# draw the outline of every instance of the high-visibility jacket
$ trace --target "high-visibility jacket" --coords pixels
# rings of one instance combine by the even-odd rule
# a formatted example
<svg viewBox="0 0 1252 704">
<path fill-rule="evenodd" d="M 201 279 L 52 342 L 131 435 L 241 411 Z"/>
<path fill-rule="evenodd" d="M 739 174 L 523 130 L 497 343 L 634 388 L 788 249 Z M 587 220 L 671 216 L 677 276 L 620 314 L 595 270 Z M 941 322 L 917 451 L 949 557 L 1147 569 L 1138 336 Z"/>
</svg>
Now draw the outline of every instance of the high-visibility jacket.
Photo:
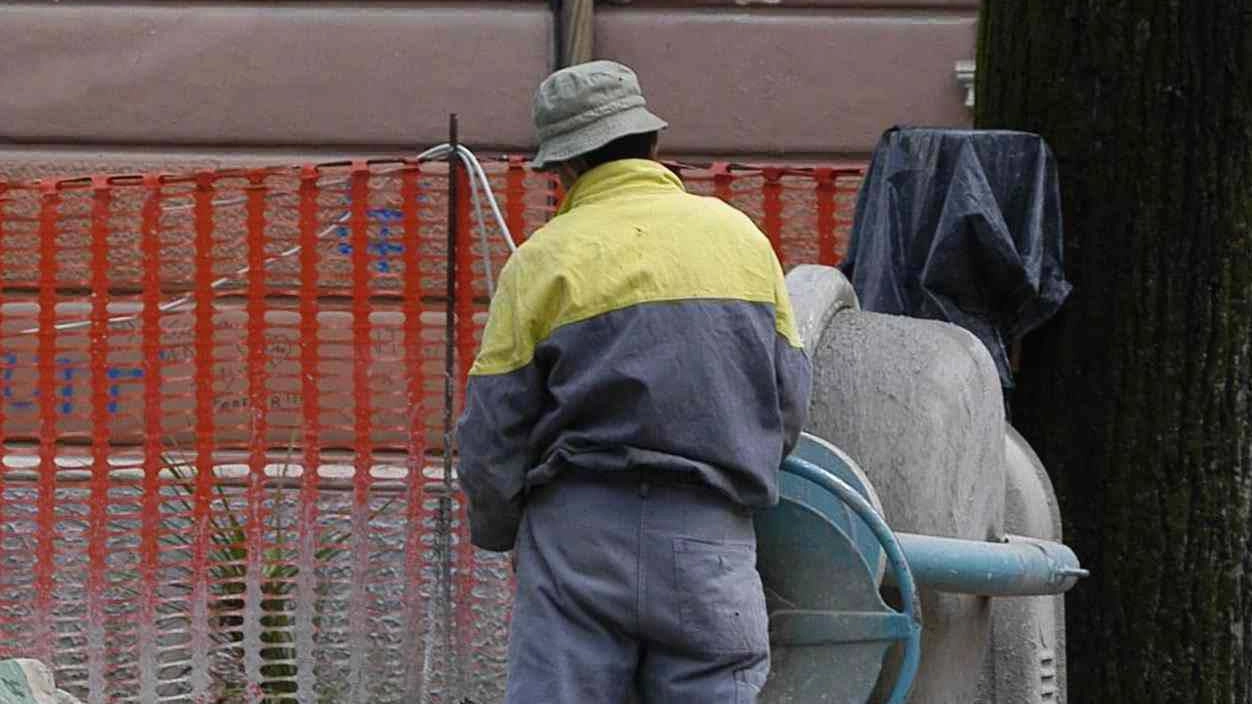
<svg viewBox="0 0 1252 704">
<path fill-rule="evenodd" d="M 459 480 L 468 498 L 472 542 L 483 549 L 511 550 L 528 489 L 550 481 L 564 470 L 686 472 L 745 507 L 765 507 L 778 502 L 777 474 L 782 458 L 792 449 L 806 417 L 811 379 L 810 364 L 797 334 L 781 268 L 768 240 L 746 216 L 718 199 L 687 194 L 680 180 L 659 162 L 621 159 L 585 173 L 569 191 L 554 219 L 518 248 L 502 270 L 479 351 L 469 375 L 465 410 L 458 424 Z"/>
</svg>

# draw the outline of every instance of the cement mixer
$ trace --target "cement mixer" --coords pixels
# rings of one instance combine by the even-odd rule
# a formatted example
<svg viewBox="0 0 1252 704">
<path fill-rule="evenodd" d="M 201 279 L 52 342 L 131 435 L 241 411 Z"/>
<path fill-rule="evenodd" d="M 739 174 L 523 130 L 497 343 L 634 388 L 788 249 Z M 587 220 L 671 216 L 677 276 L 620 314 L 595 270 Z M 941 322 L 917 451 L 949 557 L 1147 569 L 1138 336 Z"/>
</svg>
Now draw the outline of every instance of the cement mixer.
<svg viewBox="0 0 1252 704">
<path fill-rule="evenodd" d="M 939 704 L 1061 702 L 1065 701 L 1063 594 L 1087 573 L 1063 543 L 1052 486 L 1032 450 L 1005 421 L 996 364 L 978 338 L 951 324 L 860 311 L 852 287 L 837 269 L 802 265 L 787 278 L 801 334 L 814 364 L 815 376 L 809 431 L 782 465 L 779 506 L 758 516 L 759 565 L 769 604 L 773 667 L 762 700 L 771 703 L 878 702 Z"/>
</svg>

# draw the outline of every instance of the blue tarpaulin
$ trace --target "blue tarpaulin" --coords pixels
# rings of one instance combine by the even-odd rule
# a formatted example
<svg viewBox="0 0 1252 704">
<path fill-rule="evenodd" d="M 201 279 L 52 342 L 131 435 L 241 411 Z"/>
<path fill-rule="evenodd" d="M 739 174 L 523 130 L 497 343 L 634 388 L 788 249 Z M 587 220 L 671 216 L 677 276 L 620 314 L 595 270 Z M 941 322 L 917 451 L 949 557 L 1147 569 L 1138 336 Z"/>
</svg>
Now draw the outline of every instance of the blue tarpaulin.
<svg viewBox="0 0 1252 704">
<path fill-rule="evenodd" d="M 967 329 L 984 342 L 996 364 L 1005 390 L 1013 387 L 1007 347 L 1054 315 L 1071 291 L 1062 268 L 1062 217 L 1057 167 L 1050 149 L 1040 136 L 1023 132 L 906 128 L 892 128 L 883 135 L 875 151 L 859 195 L 849 249 L 842 271 L 851 280 L 864 310 L 947 321 Z"/>
</svg>

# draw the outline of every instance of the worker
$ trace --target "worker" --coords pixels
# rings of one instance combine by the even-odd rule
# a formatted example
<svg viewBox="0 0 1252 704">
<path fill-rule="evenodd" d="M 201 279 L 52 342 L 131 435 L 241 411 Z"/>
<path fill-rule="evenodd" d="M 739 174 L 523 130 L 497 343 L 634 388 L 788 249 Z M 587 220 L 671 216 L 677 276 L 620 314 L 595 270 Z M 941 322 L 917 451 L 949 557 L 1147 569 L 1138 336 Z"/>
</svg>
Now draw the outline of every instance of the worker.
<svg viewBox="0 0 1252 704">
<path fill-rule="evenodd" d="M 532 107 L 540 144 L 534 167 L 555 173 L 567 191 L 555 217 L 513 253 L 500 274 L 480 348 L 469 375 L 465 412 L 458 423 L 459 479 L 467 496 L 471 541 L 487 551 L 515 551 L 516 590 L 508 649 L 507 704 L 755 703 L 769 670 L 768 621 L 762 583 L 756 568 L 753 512 L 778 501 L 777 473 L 806 419 L 812 371 L 796 331 L 781 268 L 769 242 L 748 217 L 720 200 L 688 194 L 679 178 L 656 160 L 658 133 L 668 125 L 648 110 L 634 71 L 616 62 L 598 61 L 559 70 L 540 84 Z"/>
</svg>

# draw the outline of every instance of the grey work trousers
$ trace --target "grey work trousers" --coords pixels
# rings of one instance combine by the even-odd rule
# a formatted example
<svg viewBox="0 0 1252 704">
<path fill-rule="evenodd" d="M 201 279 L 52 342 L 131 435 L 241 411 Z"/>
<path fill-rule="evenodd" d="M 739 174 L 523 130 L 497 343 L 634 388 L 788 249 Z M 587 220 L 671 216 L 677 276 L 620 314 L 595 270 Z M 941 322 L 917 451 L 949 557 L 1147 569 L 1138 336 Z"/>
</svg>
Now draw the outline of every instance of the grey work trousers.
<svg viewBox="0 0 1252 704">
<path fill-rule="evenodd" d="M 635 700 L 644 704 L 755 704 L 769 670 L 768 623 L 762 583 L 755 566 L 755 536 L 751 513 L 702 485 L 648 482 L 649 474 L 590 474 L 579 472 L 533 491 L 528 497 L 517 541 L 517 587 L 509 645 L 508 704 L 624 704 Z"/>
</svg>

